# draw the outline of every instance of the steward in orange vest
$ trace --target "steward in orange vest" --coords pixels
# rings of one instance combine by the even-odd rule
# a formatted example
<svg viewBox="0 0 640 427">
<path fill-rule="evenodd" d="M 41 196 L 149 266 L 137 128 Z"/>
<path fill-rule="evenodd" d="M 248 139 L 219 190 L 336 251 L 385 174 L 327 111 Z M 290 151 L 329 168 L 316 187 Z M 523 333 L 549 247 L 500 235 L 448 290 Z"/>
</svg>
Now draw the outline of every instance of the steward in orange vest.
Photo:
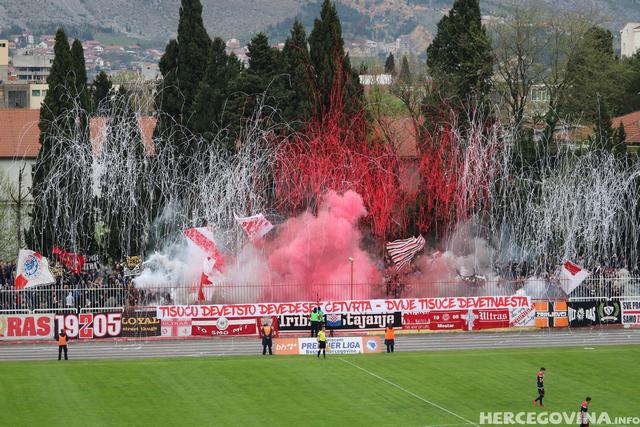
<svg viewBox="0 0 640 427">
<path fill-rule="evenodd" d="M 272 354 L 272 346 L 273 328 L 268 324 L 264 324 L 261 329 L 261 333 L 263 349 L 263 355 L 266 355 L 267 347 L 271 356 Z"/>
<path fill-rule="evenodd" d="M 385 329 L 385 339 L 384 343 L 385 343 L 387 349 L 387 353 L 394 352 L 394 338 L 395 332 L 393 328 L 393 325 L 388 325 Z"/>
<path fill-rule="evenodd" d="M 64 356 L 65 360 L 68 360 L 68 353 L 67 346 L 68 338 L 64 330 L 61 330 L 58 336 L 58 344 L 59 348 L 58 355 L 58 360 L 61 360 L 62 353 L 64 350 Z"/>
</svg>

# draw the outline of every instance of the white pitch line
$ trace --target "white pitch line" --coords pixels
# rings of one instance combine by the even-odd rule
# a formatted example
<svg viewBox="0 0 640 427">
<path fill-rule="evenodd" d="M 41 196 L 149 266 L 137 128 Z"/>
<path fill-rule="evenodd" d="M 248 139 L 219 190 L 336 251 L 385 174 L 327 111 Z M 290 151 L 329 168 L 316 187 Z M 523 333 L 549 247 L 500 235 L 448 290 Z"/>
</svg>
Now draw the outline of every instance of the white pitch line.
<svg viewBox="0 0 640 427">
<path fill-rule="evenodd" d="M 414 397 L 434 407 L 439 409 L 464 421 L 468 424 L 479 427 L 477 426 L 479 425 L 447 409 L 416 394 L 384 378 L 345 359 L 340 358 L 338 359 L 356 368 L 361 370 L 366 373 L 387 383 Z"/>
</svg>

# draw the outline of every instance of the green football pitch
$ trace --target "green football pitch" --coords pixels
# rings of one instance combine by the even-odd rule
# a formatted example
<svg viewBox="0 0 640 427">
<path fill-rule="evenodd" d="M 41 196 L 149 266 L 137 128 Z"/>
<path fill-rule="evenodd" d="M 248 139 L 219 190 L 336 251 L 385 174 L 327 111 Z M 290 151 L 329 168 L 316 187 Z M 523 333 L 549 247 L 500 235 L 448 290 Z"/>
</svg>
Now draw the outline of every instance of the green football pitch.
<svg viewBox="0 0 640 427">
<path fill-rule="evenodd" d="M 0 425 L 5 426 L 400 426 L 443 426 L 479 424 L 480 413 L 491 411 L 576 411 L 586 395 L 592 396 L 591 410 L 617 416 L 640 416 L 640 346 L 600 347 L 591 349 L 576 348 L 454 351 L 337 356 L 331 355 L 319 360 L 314 356 L 221 357 L 130 360 L 69 361 L 0 363 Z M 535 375 L 541 366 L 547 367 L 545 409 L 531 407 L 536 394 Z"/>
</svg>

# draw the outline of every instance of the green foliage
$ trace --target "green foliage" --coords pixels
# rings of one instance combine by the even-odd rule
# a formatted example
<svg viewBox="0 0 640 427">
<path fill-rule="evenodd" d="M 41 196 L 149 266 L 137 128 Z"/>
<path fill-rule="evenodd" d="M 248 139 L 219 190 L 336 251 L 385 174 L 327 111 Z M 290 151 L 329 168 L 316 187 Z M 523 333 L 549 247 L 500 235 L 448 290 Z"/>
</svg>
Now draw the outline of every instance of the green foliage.
<svg viewBox="0 0 640 427">
<path fill-rule="evenodd" d="M 0 363 L 0 373 L 3 379 L 4 405 L 11 409 L 3 414 L 4 425 L 70 427 L 92 425 L 144 425 L 287 426 L 305 425 L 310 426 L 375 426 L 474 425 L 482 412 L 519 411 L 535 397 L 535 374 L 543 363 L 547 370 L 549 391 L 545 404 L 557 411 L 575 411 L 587 393 L 593 398 L 593 411 L 624 415 L 637 413 L 637 385 L 640 380 L 640 370 L 632 368 L 640 356 L 638 345 L 611 346 L 594 344 L 595 350 L 586 350 L 581 346 L 561 348 L 450 350 L 423 352 L 405 351 L 414 341 L 422 341 L 423 337 L 413 336 L 409 339 L 397 339 L 394 354 L 341 355 L 327 351 L 326 360 L 318 360 L 312 355 L 181 357 L 163 357 L 134 360 L 110 360 L 105 357 L 115 353 L 122 357 L 132 357 L 141 350 L 115 341 L 103 360 L 79 360 L 86 351 L 99 356 L 98 344 L 70 342 L 69 362 L 24 360 Z M 81 396 L 74 400 L 74 409 L 84 417 L 51 416 L 69 403 L 71 386 Z M 222 345 L 212 339 L 211 353 L 228 349 L 232 345 L 229 340 Z M 211 385 L 216 389 L 216 405 L 211 404 Z M 322 397 L 321 416 L 309 416 L 318 413 L 318 395 Z M 254 341 L 256 355 L 261 349 L 259 339 Z M 53 360 L 56 353 L 55 345 L 48 349 Z M 149 386 L 154 386 L 153 398 L 149 398 Z M 600 387 L 599 384 L 615 384 L 615 387 Z M 516 338 L 506 334 L 504 340 Z M 394 419 L 381 422 L 385 416 Z M 445 341 L 434 335 L 433 340 Z"/>
<path fill-rule="evenodd" d="M 79 39 L 75 39 L 71 47 L 71 51 L 72 71 L 74 79 L 74 84 L 72 90 L 73 96 L 77 98 L 81 109 L 87 114 L 90 110 L 90 98 L 87 83 L 87 77 L 84 53 L 81 41 Z"/>
<path fill-rule="evenodd" d="M 456 0 L 447 16 L 443 17 L 438 24 L 436 36 L 427 50 L 427 64 L 436 88 L 440 91 L 442 96 L 456 103 L 465 102 L 470 95 L 474 95 L 482 97 L 488 94 L 491 88 L 491 78 L 493 71 L 493 55 L 490 41 L 482 24 L 478 0 Z"/>
<path fill-rule="evenodd" d="M 294 124 L 301 120 L 306 120 L 310 118 L 311 110 L 311 90 L 309 82 L 313 80 L 310 68 L 310 55 L 305 31 L 303 26 L 300 22 L 296 20 L 293 25 L 289 36 L 286 41 L 281 55 L 283 76 L 279 80 L 282 84 L 282 91 L 283 101 L 281 106 L 283 119 L 288 122 Z"/>
<path fill-rule="evenodd" d="M 194 113 L 191 119 L 192 127 L 196 133 L 202 134 L 205 138 L 209 138 L 225 127 L 227 118 L 225 113 L 227 100 L 241 71 L 241 65 L 235 56 L 226 54 L 224 41 L 220 38 L 215 38 L 212 43 L 205 75 L 199 86 L 193 109 Z"/>
<path fill-rule="evenodd" d="M 69 230 L 68 218 L 64 218 L 52 203 L 46 201 L 41 197 L 50 185 L 50 173 L 53 167 L 64 159 L 72 142 L 89 144 L 86 110 L 78 109 L 86 99 L 81 98 L 80 93 L 86 93 L 86 75 L 79 71 L 80 65 L 85 63 L 81 48 L 71 51 L 65 31 L 61 27 L 56 33 L 54 49 L 55 56 L 47 81 L 49 89 L 41 107 L 39 124 L 41 149 L 33 169 L 33 180 L 32 193 L 35 201 L 32 213 L 31 232 L 26 235 L 28 246 L 45 254 L 51 253 L 54 245 L 73 244 L 79 250 L 89 250 L 92 245 L 93 228 L 91 207 L 86 205 L 87 200 L 78 200 L 91 184 L 89 178 L 73 177 L 73 171 L 68 175 L 67 182 L 57 184 L 66 190 L 57 202 L 72 209 L 83 206 L 83 212 L 73 212 L 84 217 L 80 221 L 77 217 L 73 230 Z M 80 86 L 84 77 L 85 89 Z M 78 137 L 83 141 L 72 141 Z"/>
<path fill-rule="evenodd" d="M 205 73 L 211 41 L 207 33 L 202 20 L 202 6 L 200 0 L 182 0 L 178 28 L 177 41 L 178 45 L 177 68 L 177 74 L 180 90 L 184 98 L 184 114 L 190 113 L 195 99 L 197 88 Z"/>
<path fill-rule="evenodd" d="M 629 77 L 624 66 L 618 63 L 613 51 L 613 36 L 610 31 L 599 27 L 592 27 L 584 35 L 577 48 L 578 52 L 572 58 L 567 65 L 567 74 L 572 76 L 572 82 L 561 102 L 561 111 L 563 115 L 574 117 L 583 117 L 587 122 L 594 123 L 601 115 L 602 106 L 606 105 L 609 110 L 603 113 L 609 116 L 615 116 L 625 109 L 621 104 L 626 86 L 625 82 Z"/>
<path fill-rule="evenodd" d="M 403 56 L 401 64 L 401 69 L 398 78 L 399 82 L 404 85 L 409 86 L 413 85 L 413 77 L 412 73 L 410 69 L 408 60 L 406 56 Z"/>
<path fill-rule="evenodd" d="M 395 65 L 395 61 L 394 57 L 392 53 L 389 53 L 388 57 L 386 59 L 384 68 L 385 72 L 386 73 L 394 75 L 396 74 Z"/>
<path fill-rule="evenodd" d="M 612 122 L 610 114 L 605 102 L 603 102 L 598 116 L 595 122 L 594 134 L 589 139 L 589 144 L 592 149 L 600 149 L 608 151 L 621 156 L 626 155 L 626 133 L 624 129 L 624 125 L 621 122 L 619 127 L 614 130 L 612 126 Z"/>
<path fill-rule="evenodd" d="M 178 45 L 177 41 L 172 39 L 168 43 L 162 56 L 159 62 L 159 69 L 163 77 L 157 91 L 155 99 L 156 109 L 163 114 L 159 116 L 156 130 L 162 134 L 170 124 L 174 121 L 178 122 L 181 118 L 184 100 L 179 88 L 177 71 L 178 67 Z"/>
<path fill-rule="evenodd" d="M 100 201 L 100 216 L 103 220 L 106 227 L 106 231 L 103 242 L 106 253 L 114 260 L 120 260 L 129 255 L 136 255 L 141 254 L 144 248 L 145 236 L 145 230 L 149 220 L 149 213 L 147 209 L 149 205 L 149 193 L 146 186 L 145 174 L 149 173 L 145 166 L 146 162 L 142 136 L 138 123 L 138 119 L 132 107 L 130 94 L 121 86 L 112 103 L 112 115 L 104 140 L 103 152 L 108 152 L 112 155 L 127 159 L 127 163 L 136 171 L 137 176 L 130 177 L 136 184 L 132 187 L 128 185 L 124 188 L 133 188 L 133 192 L 129 194 L 120 194 L 120 197 L 103 197 Z M 103 195 L 114 193 L 121 183 L 117 181 L 122 178 L 107 168 L 103 172 L 101 185 Z"/>
<path fill-rule="evenodd" d="M 362 110 L 364 99 L 363 90 L 356 71 L 352 70 L 349 58 L 344 52 L 344 43 L 342 36 L 341 24 L 334 4 L 329 0 L 324 0 L 321 10 L 320 18 L 315 20 L 313 29 L 309 37 L 310 53 L 311 64 L 314 72 L 316 91 L 315 113 L 321 116 L 330 110 L 333 102 L 342 102 L 347 114 Z"/>
<path fill-rule="evenodd" d="M 111 94 L 112 88 L 112 84 L 110 79 L 108 75 L 102 70 L 95 78 L 93 84 L 92 101 L 93 107 L 93 111 L 99 114 L 101 110 L 106 111 L 110 109 L 109 104 L 109 98 Z"/>
</svg>

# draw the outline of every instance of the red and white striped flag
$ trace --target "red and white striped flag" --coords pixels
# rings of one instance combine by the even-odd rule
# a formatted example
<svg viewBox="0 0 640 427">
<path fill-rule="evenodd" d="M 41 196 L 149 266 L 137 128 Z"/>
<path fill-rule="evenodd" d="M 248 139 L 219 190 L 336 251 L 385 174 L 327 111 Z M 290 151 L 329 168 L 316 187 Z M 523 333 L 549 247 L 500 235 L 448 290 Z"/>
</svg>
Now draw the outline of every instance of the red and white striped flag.
<svg viewBox="0 0 640 427">
<path fill-rule="evenodd" d="M 235 216 L 236 221 L 238 222 L 240 226 L 244 229 L 248 236 L 250 241 L 253 242 L 261 238 L 274 228 L 274 227 L 262 214 L 258 214 L 253 216 L 247 217 L 241 217 Z"/>
<path fill-rule="evenodd" d="M 396 266 L 396 270 L 399 271 L 409 264 L 415 255 L 425 247 L 425 239 L 420 235 L 417 237 L 412 237 L 407 239 L 397 240 L 392 242 L 388 242 L 386 248 L 393 261 Z"/>
</svg>

